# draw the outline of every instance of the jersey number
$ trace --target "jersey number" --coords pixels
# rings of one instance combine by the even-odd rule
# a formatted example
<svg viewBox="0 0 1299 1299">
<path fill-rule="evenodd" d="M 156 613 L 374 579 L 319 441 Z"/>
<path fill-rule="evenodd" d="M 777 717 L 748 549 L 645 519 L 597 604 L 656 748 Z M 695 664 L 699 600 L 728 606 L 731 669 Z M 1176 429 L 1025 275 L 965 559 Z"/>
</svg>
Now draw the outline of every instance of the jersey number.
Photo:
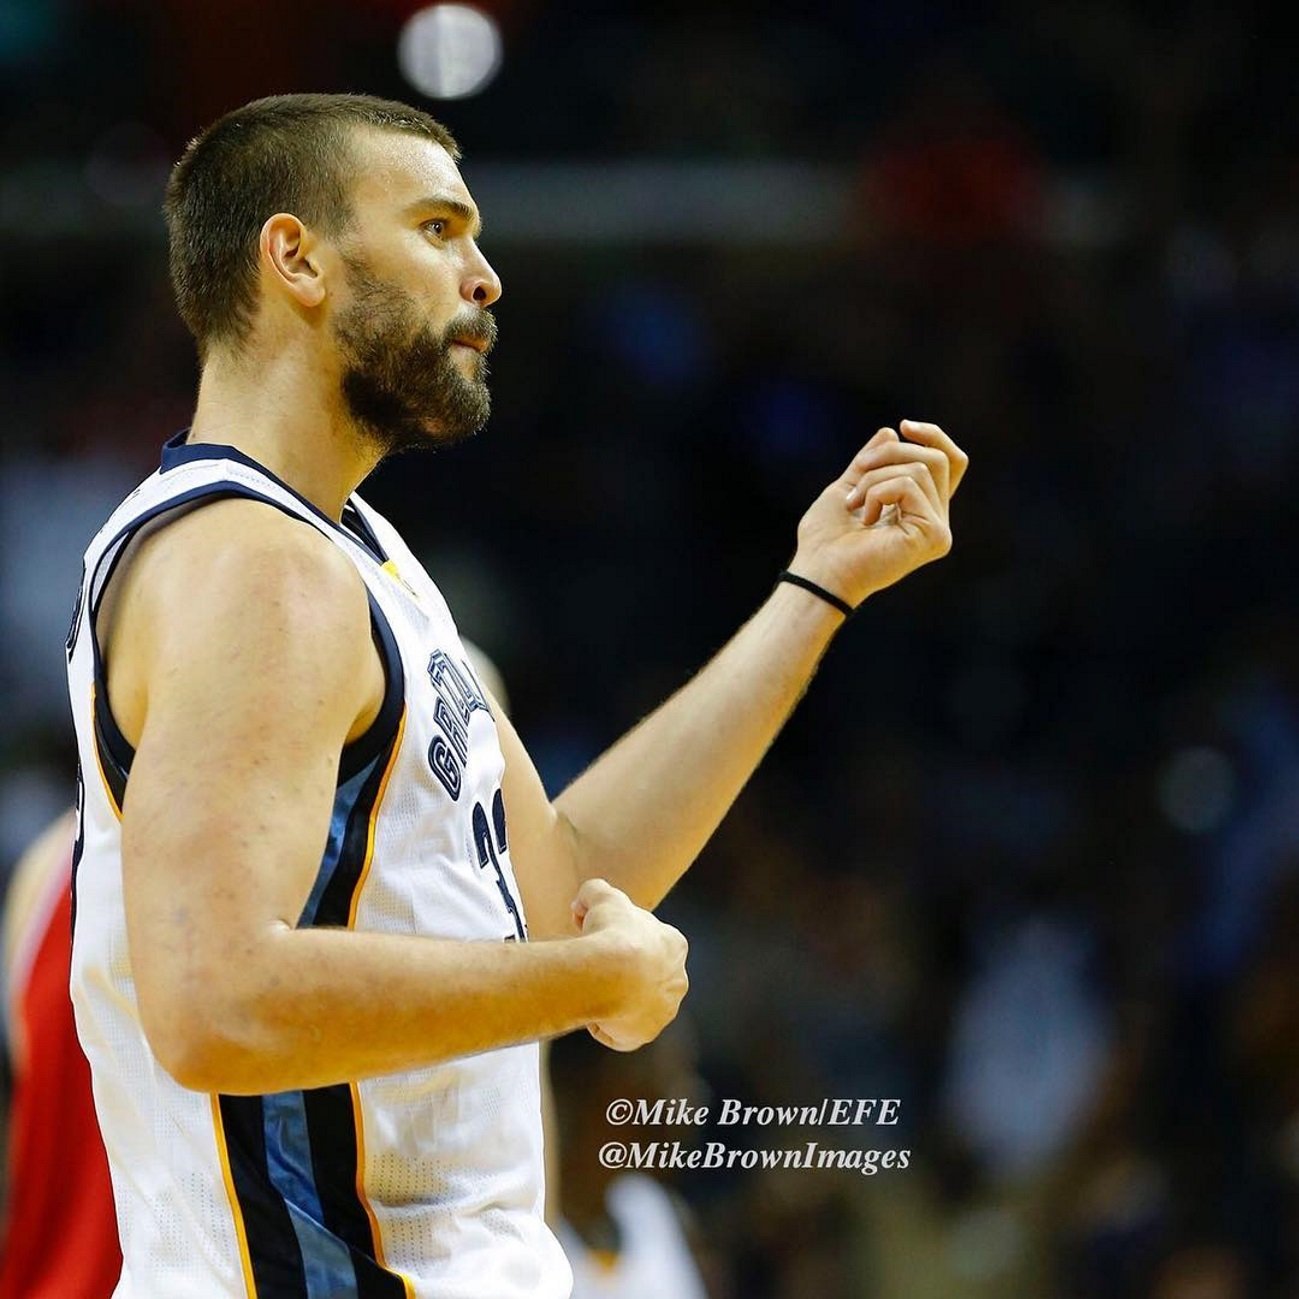
<svg viewBox="0 0 1299 1299">
<path fill-rule="evenodd" d="M 480 869 L 494 868 L 496 882 L 504 903 L 515 925 L 516 934 L 509 937 L 526 941 L 526 934 L 520 910 L 509 888 L 498 853 L 503 854 L 508 850 L 505 811 L 502 792 L 498 789 L 493 797 L 490 822 L 482 803 L 475 803 L 472 815 L 473 835 Z"/>
</svg>

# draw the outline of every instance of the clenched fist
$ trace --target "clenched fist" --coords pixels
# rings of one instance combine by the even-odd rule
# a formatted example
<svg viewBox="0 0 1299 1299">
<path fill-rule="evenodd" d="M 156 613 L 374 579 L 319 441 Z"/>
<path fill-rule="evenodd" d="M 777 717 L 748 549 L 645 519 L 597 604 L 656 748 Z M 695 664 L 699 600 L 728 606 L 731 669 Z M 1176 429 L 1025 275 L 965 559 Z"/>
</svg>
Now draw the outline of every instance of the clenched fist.
<svg viewBox="0 0 1299 1299">
<path fill-rule="evenodd" d="M 630 900 L 627 895 L 601 878 L 585 880 L 572 904 L 573 915 L 582 935 L 605 943 L 621 992 L 619 1009 L 599 1023 L 589 1025 L 589 1032 L 604 1045 L 618 1051 L 631 1051 L 653 1040 L 674 1018 L 689 986 L 685 968 L 688 943 L 682 934 Z"/>
<path fill-rule="evenodd" d="M 900 423 L 901 437 L 893 428 L 882 428 L 858 453 L 842 475 L 823 491 L 799 522 L 797 549 L 789 571 L 814 581 L 853 606 L 917 568 L 949 553 L 952 541 L 948 506 L 967 469 L 968 457 L 938 425 L 906 420 Z"/>
</svg>

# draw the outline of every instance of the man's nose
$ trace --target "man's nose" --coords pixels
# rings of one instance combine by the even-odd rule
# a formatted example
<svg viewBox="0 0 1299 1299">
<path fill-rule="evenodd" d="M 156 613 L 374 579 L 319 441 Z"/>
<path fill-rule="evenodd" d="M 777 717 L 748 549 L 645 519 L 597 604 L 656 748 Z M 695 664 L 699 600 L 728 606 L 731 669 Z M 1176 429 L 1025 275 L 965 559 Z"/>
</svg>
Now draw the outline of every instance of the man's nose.
<svg viewBox="0 0 1299 1299">
<path fill-rule="evenodd" d="M 462 297 L 481 308 L 489 307 L 500 298 L 502 291 L 501 281 L 492 267 L 479 252 L 462 285 Z"/>
</svg>

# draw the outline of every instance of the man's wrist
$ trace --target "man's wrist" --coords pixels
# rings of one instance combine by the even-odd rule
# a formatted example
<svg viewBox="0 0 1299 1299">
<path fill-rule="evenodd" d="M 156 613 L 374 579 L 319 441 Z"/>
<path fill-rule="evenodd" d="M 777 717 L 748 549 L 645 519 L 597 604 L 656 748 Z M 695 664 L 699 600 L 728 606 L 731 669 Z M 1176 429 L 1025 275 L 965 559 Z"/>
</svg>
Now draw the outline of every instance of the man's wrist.
<svg viewBox="0 0 1299 1299">
<path fill-rule="evenodd" d="M 840 613 L 847 620 L 855 611 L 855 605 L 844 598 L 831 588 L 800 571 L 788 568 L 780 571 L 777 576 L 777 584 L 785 583 L 806 591 Z"/>
<path fill-rule="evenodd" d="M 768 597 L 767 606 L 775 617 L 786 627 L 798 627 L 812 639 L 829 643 L 848 620 L 847 616 L 815 594 L 789 582 L 777 581 Z"/>
<path fill-rule="evenodd" d="M 622 1011 L 634 982 L 633 963 L 635 956 L 630 944 L 614 929 L 602 929 L 570 940 L 580 945 L 578 949 L 584 957 L 583 965 L 588 972 L 589 1007 L 592 1020 L 608 1017 Z"/>
</svg>

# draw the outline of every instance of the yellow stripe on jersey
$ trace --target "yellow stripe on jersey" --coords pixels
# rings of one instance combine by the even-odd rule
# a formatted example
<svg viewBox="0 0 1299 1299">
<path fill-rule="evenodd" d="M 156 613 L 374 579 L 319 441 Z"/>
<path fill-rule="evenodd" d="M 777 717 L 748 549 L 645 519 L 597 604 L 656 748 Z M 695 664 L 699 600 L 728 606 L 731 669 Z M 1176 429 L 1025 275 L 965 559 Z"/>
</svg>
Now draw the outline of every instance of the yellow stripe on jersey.
<svg viewBox="0 0 1299 1299">
<path fill-rule="evenodd" d="M 402 578 L 394 560 L 390 559 L 384 562 L 381 566 L 382 570 L 394 578 L 408 592 L 413 596 L 416 594 L 413 588 Z"/>
<path fill-rule="evenodd" d="M 376 1262 L 401 1279 L 407 1299 L 416 1299 L 411 1278 L 388 1267 L 384 1254 L 379 1224 L 364 1189 L 365 1149 L 364 1127 L 358 1087 L 356 1083 L 350 1083 L 349 1088 L 353 1111 L 356 1141 L 356 1193 L 370 1223 Z M 377 820 L 402 744 L 407 715 L 403 707 L 389 759 L 376 796 L 369 820 L 365 856 L 349 908 L 348 929 L 354 928 L 359 900 L 370 869 L 373 857 Z"/>
<path fill-rule="evenodd" d="M 349 906 L 348 928 L 354 927 L 359 899 L 367 878 L 372 862 L 377 821 L 380 809 L 401 748 L 407 715 L 404 705 L 396 735 L 386 768 L 379 787 L 369 819 L 365 855 L 360 874 Z"/>
<path fill-rule="evenodd" d="M 247 1295 L 247 1299 L 258 1299 L 243 1216 L 234 1185 L 219 1104 L 219 1095 L 212 1093 L 210 1099 L 216 1140 L 223 1179 L 234 1222 Z"/>
<path fill-rule="evenodd" d="M 365 1150 L 364 1131 L 358 1086 L 351 1082 L 349 1089 L 351 1096 L 355 1129 L 357 1162 L 356 1183 L 356 1194 L 370 1222 L 376 1262 L 401 1280 L 405 1291 L 406 1299 L 415 1299 L 413 1284 L 410 1278 L 390 1267 L 385 1258 L 378 1221 L 364 1189 Z"/>
</svg>

